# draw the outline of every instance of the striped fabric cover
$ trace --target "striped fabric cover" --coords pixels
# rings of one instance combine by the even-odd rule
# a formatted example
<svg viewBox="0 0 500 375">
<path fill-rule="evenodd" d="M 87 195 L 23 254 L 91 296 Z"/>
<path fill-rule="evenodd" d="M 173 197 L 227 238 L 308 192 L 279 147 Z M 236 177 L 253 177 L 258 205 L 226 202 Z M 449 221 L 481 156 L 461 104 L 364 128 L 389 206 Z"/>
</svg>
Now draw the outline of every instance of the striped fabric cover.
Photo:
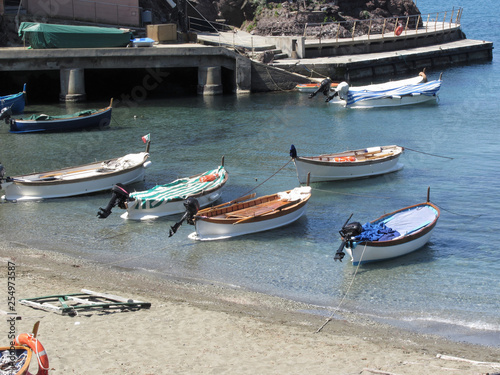
<svg viewBox="0 0 500 375">
<path fill-rule="evenodd" d="M 356 102 L 365 100 L 374 99 L 386 98 L 394 96 L 401 96 L 410 95 L 414 93 L 430 96 L 436 95 L 441 86 L 441 79 L 413 85 L 400 86 L 402 87 L 377 91 L 362 91 L 348 90 L 347 106 L 351 105 Z"/>
<path fill-rule="evenodd" d="M 168 202 L 173 200 L 184 199 L 188 198 L 190 196 L 196 195 L 220 185 L 224 180 L 227 173 L 223 166 L 220 166 L 216 169 L 207 171 L 197 177 L 189 178 L 184 178 L 178 179 L 170 183 L 163 185 L 158 185 L 151 189 L 146 191 L 136 192 L 131 193 L 130 197 L 143 202 L 142 206 L 148 201 L 153 201 L 152 205 L 153 207 L 163 202 Z M 200 182 L 200 177 L 211 174 L 216 172 L 218 176 L 214 181 Z"/>
</svg>

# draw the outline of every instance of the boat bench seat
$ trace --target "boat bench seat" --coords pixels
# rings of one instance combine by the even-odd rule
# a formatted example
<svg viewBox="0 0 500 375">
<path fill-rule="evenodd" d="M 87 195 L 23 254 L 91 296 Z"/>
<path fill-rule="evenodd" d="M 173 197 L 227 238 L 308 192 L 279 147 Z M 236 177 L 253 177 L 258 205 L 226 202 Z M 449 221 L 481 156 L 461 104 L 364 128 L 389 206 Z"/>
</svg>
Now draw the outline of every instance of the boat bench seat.
<svg viewBox="0 0 500 375">
<path fill-rule="evenodd" d="M 274 210 L 279 208 L 279 207 L 289 203 L 290 202 L 284 201 L 274 201 L 262 203 L 258 205 L 227 213 L 225 215 L 226 218 L 242 218 L 254 216 L 257 216 L 268 211 Z"/>
</svg>

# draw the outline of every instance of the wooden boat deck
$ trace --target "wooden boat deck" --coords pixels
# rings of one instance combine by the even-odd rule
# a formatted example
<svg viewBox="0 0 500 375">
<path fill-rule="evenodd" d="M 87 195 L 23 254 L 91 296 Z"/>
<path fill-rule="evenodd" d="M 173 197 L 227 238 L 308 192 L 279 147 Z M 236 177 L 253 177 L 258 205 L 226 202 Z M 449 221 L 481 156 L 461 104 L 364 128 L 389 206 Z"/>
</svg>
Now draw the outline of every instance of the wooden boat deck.
<svg viewBox="0 0 500 375">
<path fill-rule="evenodd" d="M 286 205 L 290 203 L 289 201 L 275 200 L 272 201 L 264 202 L 254 206 L 231 212 L 220 215 L 215 216 L 215 218 L 237 218 L 239 219 L 248 217 L 257 216 L 270 212 L 274 211 L 278 209 L 282 206 Z"/>
</svg>

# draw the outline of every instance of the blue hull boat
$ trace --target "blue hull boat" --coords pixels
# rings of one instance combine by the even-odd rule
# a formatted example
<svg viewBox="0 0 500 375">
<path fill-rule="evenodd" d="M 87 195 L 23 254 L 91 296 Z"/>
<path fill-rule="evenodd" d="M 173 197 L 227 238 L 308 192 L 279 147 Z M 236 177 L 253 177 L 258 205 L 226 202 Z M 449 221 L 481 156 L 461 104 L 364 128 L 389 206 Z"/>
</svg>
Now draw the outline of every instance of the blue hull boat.
<svg viewBox="0 0 500 375">
<path fill-rule="evenodd" d="M 23 113 L 25 105 L 26 84 L 23 85 L 23 91 L 18 93 L 4 96 L 0 96 L 0 109 L 6 108 L 10 108 L 12 114 L 18 114 Z"/>
<path fill-rule="evenodd" d="M 70 115 L 55 116 L 41 115 L 34 115 L 27 119 L 10 119 L 10 133 L 16 133 L 45 132 L 60 132 L 75 131 L 96 128 L 101 129 L 110 125 L 112 108 L 112 100 L 108 107 L 101 109 L 84 110 Z"/>
</svg>

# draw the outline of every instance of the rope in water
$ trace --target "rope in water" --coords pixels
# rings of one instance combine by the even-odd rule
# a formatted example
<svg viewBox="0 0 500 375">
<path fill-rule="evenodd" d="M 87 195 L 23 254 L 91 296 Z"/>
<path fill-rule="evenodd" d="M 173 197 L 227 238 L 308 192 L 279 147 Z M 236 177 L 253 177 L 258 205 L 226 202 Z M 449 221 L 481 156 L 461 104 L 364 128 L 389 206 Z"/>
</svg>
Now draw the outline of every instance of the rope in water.
<svg viewBox="0 0 500 375">
<path fill-rule="evenodd" d="M 240 198 L 247 195 L 265 183 L 277 174 L 289 164 L 293 159 L 291 159 L 286 163 L 274 173 L 269 177 L 265 180 L 250 190 L 244 194 L 241 195 Z"/>
<path fill-rule="evenodd" d="M 452 160 L 455 158 L 444 156 L 438 155 L 424 152 L 416 150 L 406 147 L 403 148 L 406 150 L 408 150 L 424 154 L 436 157 L 444 158 Z"/>
<path fill-rule="evenodd" d="M 333 318 L 333 316 L 337 313 L 347 296 L 353 284 L 358 271 L 366 248 L 366 243 L 365 245 L 360 258 L 354 274 L 350 284 L 349 285 L 347 290 L 336 308 L 323 324 L 323 325 L 319 327 L 315 333 L 319 333 Z"/>
</svg>

